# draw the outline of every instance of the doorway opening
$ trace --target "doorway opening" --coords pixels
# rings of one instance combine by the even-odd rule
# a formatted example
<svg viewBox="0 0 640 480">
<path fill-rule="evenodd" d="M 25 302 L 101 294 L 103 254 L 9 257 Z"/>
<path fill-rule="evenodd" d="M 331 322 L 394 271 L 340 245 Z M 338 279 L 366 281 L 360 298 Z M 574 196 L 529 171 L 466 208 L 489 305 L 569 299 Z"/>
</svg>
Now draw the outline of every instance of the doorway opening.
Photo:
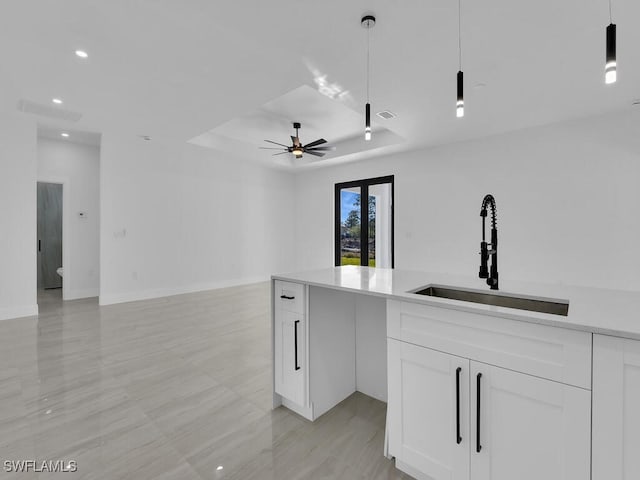
<svg viewBox="0 0 640 480">
<path fill-rule="evenodd" d="M 335 184 L 335 266 L 355 265 L 385 268 L 394 268 L 394 214 L 393 210 L 394 182 L 394 175 L 347 182 Z"/>
<path fill-rule="evenodd" d="M 38 235 L 35 247 L 37 252 L 37 281 L 38 303 L 41 312 L 61 306 L 62 302 L 87 298 L 97 298 L 99 294 L 100 254 L 99 233 L 100 148 L 101 138 L 97 133 L 61 130 L 56 127 L 39 125 L 37 143 L 37 227 Z"/>
<path fill-rule="evenodd" d="M 37 182 L 37 278 L 38 296 L 48 299 L 62 299 L 63 274 L 63 184 L 43 182 Z"/>
</svg>

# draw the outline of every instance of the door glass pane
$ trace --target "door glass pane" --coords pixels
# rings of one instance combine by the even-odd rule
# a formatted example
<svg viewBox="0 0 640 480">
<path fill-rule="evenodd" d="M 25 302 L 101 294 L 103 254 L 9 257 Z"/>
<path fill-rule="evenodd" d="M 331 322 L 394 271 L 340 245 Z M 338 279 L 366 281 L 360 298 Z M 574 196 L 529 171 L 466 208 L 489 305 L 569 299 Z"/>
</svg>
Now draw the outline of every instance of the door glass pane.
<svg viewBox="0 0 640 480">
<path fill-rule="evenodd" d="M 341 265 L 361 265 L 361 210 L 360 206 L 361 196 L 361 191 L 360 187 L 353 187 L 340 189 L 340 222 L 341 228 L 340 235 Z"/>
<path fill-rule="evenodd" d="M 368 222 L 368 230 L 367 234 L 369 250 L 369 266 L 373 266 L 383 268 L 392 268 L 391 256 L 392 248 L 392 209 L 391 186 L 390 182 L 383 184 L 369 185 Z"/>
</svg>

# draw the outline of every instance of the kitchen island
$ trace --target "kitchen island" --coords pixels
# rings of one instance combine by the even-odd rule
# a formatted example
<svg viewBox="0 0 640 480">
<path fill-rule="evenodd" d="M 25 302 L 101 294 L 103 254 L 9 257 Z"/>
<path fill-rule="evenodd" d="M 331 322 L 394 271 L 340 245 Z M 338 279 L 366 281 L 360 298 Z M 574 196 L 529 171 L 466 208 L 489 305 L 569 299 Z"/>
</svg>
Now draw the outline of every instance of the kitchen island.
<svg viewBox="0 0 640 480">
<path fill-rule="evenodd" d="M 274 407 L 282 405 L 312 421 L 357 390 L 388 403 L 386 455 L 396 458 L 397 467 L 417 478 L 433 479 L 448 478 L 559 478 L 568 479 L 640 478 L 640 464 L 633 453 L 640 445 L 640 417 L 627 405 L 640 403 L 640 293 L 502 280 L 500 294 L 569 305 L 566 316 L 415 294 L 428 286 L 483 292 L 482 281 L 477 278 L 422 272 L 347 266 L 272 277 L 273 325 Z"/>
</svg>

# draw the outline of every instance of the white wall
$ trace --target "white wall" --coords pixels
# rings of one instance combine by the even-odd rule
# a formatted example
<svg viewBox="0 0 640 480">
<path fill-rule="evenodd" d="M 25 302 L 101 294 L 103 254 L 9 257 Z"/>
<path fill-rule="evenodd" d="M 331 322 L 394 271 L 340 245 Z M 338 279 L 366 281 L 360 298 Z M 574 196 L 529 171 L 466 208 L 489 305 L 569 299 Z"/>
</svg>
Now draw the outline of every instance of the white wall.
<svg viewBox="0 0 640 480">
<path fill-rule="evenodd" d="M 31 119 L 16 114 L 0 114 L 0 267 L 2 271 L 0 278 L 0 319 L 12 318 L 37 314 L 36 282 L 36 125 Z"/>
<path fill-rule="evenodd" d="M 640 136 L 640 110 L 528 129 L 489 138 L 301 173 L 296 176 L 296 269 L 309 269 L 333 266 L 333 199 L 335 182 L 395 174 L 395 268 L 477 275 L 481 234 L 480 206 L 484 194 L 493 193 L 497 202 L 499 241 L 499 271 L 501 278 L 635 290 L 640 289 Z"/>
<path fill-rule="evenodd" d="M 38 137 L 38 181 L 64 182 L 63 193 L 64 199 L 63 226 L 64 300 L 99 296 L 99 170 L 100 150 L 96 147 Z M 79 215 L 80 211 L 86 214 L 82 219 Z"/>
<path fill-rule="evenodd" d="M 293 237 L 294 183 L 292 174 L 266 169 L 254 163 L 223 157 L 213 151 L 180 142 L 144 141 L 137 137 L 106 133 L 102 136 L 101 155 L 101 305 L 265 280 L 274 272 L 292 270 L 295 262 Z"/>
<path fill-rule="evenodd" d="M 640 112 L 625 113 L 535 128 L 479 140 L 292 175 L 236 160 L 184 143 L 149 142 L 116 134 L 104 134 L 100 161 L 101 233 L 101 302 L 106 303 L 138 299 L 265 279 L 274 272 L 331 266 L 333 262 L 333 183 L 390 174 L 395 174 L 396 267 L 477 275 L 480 232 L 479 208 L 484 193 L 494 193 L 498 204 L 501 278 L 565 283 L 640 290 L 640 131 Z M 36 314 L 36 194 L 37 162 L 35 122 L 25 115 L 0 115 L 0 246 L 3 274 L 0 278 L 0 319 Z"/>
</svg>

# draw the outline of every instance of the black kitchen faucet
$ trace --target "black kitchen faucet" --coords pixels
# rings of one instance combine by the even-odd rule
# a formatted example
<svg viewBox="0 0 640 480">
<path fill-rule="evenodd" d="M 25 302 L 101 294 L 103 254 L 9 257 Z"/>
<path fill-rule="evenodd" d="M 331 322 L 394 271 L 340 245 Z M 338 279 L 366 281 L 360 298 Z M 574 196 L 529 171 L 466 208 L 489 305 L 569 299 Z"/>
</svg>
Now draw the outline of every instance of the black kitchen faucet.
<svg viewBox="0 0 640 480">
<path fill-rule="evenodd" d="M 492 195 L 488 194 L 483 199 L 480 215 L 482 218 L 482 238 L 480 256 L 481 254 L 481 263 L 479 273 L 479 278 L 486 278 L 491 290 L 498 290 L 497 246 L 498 248 L 497 231 L 496 201 Z M 485 220 L 488 214 L 487 210 L 489 206 L 491 209 L 491 219 L 492 223 L 491 232 L 491 242 L 487 243 L 485 237 Z M 488 266 L 489 255 L 491 255 L 491 262 L 490 273 Z"/>
</svg>

